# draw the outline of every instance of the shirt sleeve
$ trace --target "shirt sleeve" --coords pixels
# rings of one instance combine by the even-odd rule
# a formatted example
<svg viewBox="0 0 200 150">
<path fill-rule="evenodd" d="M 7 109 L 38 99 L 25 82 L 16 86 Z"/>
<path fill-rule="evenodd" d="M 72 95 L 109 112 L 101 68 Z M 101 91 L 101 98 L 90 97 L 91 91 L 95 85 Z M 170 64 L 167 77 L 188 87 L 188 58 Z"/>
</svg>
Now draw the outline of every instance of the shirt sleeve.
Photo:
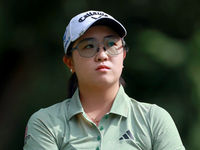
<svg viewBox="0 0 200 150">
<path fill-rule="evenodd" d="M 172 118 L 168 112 L 162 108 L 157 106 L 158 105 L 154 105 L 151 110 L 150 113 L 150 125 L 152 133 L 152 146 L 153 150 L 185 150 L 184 146 L 183 145 L 179 134 L 175 124 Z"/>
<path fill-rule="evenodd" d="M 26 130 L 24 144 L 23 150 L 40 150 L 38 149 L 47 150 L 57 150 L 59 149 L 57 145 L 56 140 L 53 134 L 50 130 L 45 122 L 45 117 L 43 113 L 40 112 L 42 111 L 37 111 L 39 112 L 34 113 L 30 118 L 27 125 Z"/>
</svg>

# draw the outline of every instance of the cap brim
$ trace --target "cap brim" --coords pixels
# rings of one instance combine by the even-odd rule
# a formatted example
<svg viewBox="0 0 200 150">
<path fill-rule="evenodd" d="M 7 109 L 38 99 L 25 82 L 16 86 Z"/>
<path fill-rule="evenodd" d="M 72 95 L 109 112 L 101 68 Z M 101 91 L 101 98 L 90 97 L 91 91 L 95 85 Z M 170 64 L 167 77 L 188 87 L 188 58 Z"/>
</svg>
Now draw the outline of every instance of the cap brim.
<svg viewBox="0 0 200 150">
<path fill-rule="evenodd" d="M 90 27 L 93 26 L 100 25 L 104 25 L 109 27 L 119 34 L 120 37 L 122 37 L 126 36 L 126 29 L 118 22 L 112 19 L 108 18 L 102 18 L 93 23 Z"/>
</svg>

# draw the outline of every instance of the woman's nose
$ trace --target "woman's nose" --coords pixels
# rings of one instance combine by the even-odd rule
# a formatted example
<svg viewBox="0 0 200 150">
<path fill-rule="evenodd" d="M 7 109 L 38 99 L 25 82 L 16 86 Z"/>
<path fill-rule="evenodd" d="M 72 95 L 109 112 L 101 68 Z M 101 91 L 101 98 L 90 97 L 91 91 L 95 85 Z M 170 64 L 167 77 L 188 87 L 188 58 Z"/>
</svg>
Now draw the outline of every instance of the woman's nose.
<svg viewBox="0 0 200 150">
<path fill-rule="evenodd" d="M 95 57 L 96 57 L 95 60 L 98 61 L 104 61 L 108 60 L 108 57 L 107 52 L 105 48 L 103 43 L 99 43 L 99 46 L 98 51 Z"/>
</svg>

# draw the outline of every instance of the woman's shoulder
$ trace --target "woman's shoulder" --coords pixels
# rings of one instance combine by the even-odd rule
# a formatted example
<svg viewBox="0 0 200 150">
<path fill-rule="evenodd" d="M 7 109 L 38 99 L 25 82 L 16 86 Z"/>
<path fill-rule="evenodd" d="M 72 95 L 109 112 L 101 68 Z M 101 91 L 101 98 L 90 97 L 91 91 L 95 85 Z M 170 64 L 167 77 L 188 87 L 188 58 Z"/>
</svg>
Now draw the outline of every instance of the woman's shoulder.
<svg viewBox="0 0 200 150">
<path fill-rule="evenodd" d="M 160 107 L 155 104 L 145 102 L 141 102 L 135 99 L 131 98 L 130 97 L 130 102 L 132 107 L 135 109 L 142 110 L 140 111 L 148 112 L 152 110 L 150 109 L 158 109 L 156 108 Z"/>
<path fill-rule="evenodd" d="M 140 126 L 144 126 L 148 127 L 152 137 L 152 145 L 154 149 L 185 149 L 180 138 L 177 128 L 173 120 L 173 119 L 169 113 L 166 109 L 155 104 L 146 103 L 142 102 L 139 102 L 133 99 L 131 99 L 132 109 L 133 112 L 139 121 Z"/>
<path fill-rule="evenodd" d="M 66 117 L 67 113 L 66 113 L 68 108 L 67 106 L 69 103 L 70 99 L 67 99 L 62 102 L 55 104 L 46 108 L 43 108 L 34 113 L 29 119 L 28 124 L 27 122 L 26 132 L 25 137 L 26 135 L 25 142 L 25 147 L 35 146 L 37 150 L 37 147 L 42 146 L 46 146 L 45 140 L 43 139 L 47 139 L 51 142 L 47 144 L 50 144 L 55 143 L 55 138 L 58 143 L 56 144 L 61 144 L 62 139 L 64 132 L 68 126 L 68 123 Z"/>
<path fill-rule="evenodd" d="M 158 117 L 162 118 L 163 115 L 168 116 L 170 117 L 168 112 L 163 108 L 162 107 L 157 105 L 158 104 L 154 104 L 145 102 L 140 102 L 134 99 L 130 98 L 132 107 L 134 110 L 135 111 L 143 114 L 147 114 L 145 115 L 150 118 L 155 118 L 153 117 L 158 118 Z"/>
<path fill-rule="evenodd" d="M 59 120 L 63 120 L 66 116 L 67 108 L 68 108 L 67 106 L 69 105 L 70 99 L 67 99 L 63 101 L 55 104 L 48 107 L 39 109 L 39 110 L 32 114 L 32 115 L 29 120 L 29 122 L 32 122 L 39 121 L 43 120 L 47 122 L 55 122 Z"/>
</svg>

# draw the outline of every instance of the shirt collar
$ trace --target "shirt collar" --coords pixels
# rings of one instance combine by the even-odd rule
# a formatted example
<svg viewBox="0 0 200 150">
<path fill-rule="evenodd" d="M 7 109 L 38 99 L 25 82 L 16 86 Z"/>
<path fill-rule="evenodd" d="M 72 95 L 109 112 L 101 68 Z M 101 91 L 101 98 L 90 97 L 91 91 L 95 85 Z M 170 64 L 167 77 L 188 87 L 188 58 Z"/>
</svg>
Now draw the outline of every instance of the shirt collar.
<svg viewBox="0 0 200 150">
<path fill-rule="evenodd" d="M 129 100 L 129 98 L 127 94 L 126 94 L 122 85 L 120 85 L 119 90 L 117 94 L 113 104 L 111 108 L 110 113 L 111 113 L 119 115 L 126 117 L 127 117 L 129 106 L 128 98 Z M 68 107 L 68 113 L 67 118 L 68 120 L 75 115 L 79 113 L 83 113 L 84 111 L 82 105 L 80 101 L 79 94 L 79 90 L 78 87 L 74 94 L 70 100 Z"/>
<path fill-rule="evenodd" d="M 75 115 L 79 113 L 83 113 L 84 112 L 83 109 L 82 105 L 80 101 L 79 94 L 79 90 L 78 87 L 70 100 L 68 107 L 68 113 L 67 118 L 68 120 Z"/>
<path fill-rule="evenodd" d="M 129 102 L 129 98 L 127 94 L 126 94 L 122 85 L 120 85 L 120 87 L 115 99 L 112 107 L 110 111 L 110 113 L 112 113 L 126 117 L 127 117 L 129 108 L 130 106 Z"/>
</svg>

